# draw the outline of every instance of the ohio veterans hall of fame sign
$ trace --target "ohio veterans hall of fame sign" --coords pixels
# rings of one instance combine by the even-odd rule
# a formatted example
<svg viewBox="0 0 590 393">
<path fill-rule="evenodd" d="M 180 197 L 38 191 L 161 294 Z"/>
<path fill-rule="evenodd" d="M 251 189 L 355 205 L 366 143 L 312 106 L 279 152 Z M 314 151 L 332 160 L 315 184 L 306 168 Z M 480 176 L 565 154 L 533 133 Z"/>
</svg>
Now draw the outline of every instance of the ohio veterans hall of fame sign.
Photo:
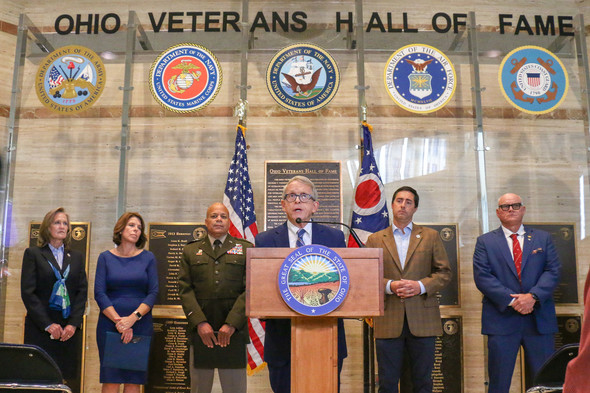
<svg viewBox="0 0 590 393">
<path fill-rule="evenodd" d="M 155 100 L 166 109 L 179 113 L 186 113 L 200 110 L 212 102 L 219 91 L 222 81 L 222 70 L 217 58 L 207 49 L 200 45 L 184 43 L 170 47 L 158 56 L 151 67 L 149 81 L 150 89 Z"/>
<path fill-rule="evenodd" d="M 329 53 L 317 46 L 310 44 L 295 44 L 287 47 L 279 51 L 271 60 L 267 69 L 267 87 L 272 97 L 278 104 L 289 110 L 299 112 L 309 112 L 318 110 L 328 104 L 335 97 L 340 81 L 340 74 L 336 63 Z"/>
<path fill-rule="evenodd" d="M 346 265 L 341 257 L 331 249 L 324 246 L 312 244 L 300 247 L 291 252 L 280 267 L 278 279 L 280 293 L 283 299 L 291 309 L 301 314 L 309 316 L 319 316 L 327 314 L 335 310 L 342 304 L 348 293 L 349 285 L 349 274 Z"/>
<path fill-rule="evenodd" d="M 513 50 L 504 58 L 500 66 L 498 78 L 504 96 L 513 107 L 530 114 L 542 114 L 550 112 L 560 105 L 565 98 L 569 85 L 567 72 L 561 60 L 551 52 L 543 48 L 535 46 L 523 46 Z"/>
<path fill-rule="evenodd" d="M 82 46 L 72 45 L 59 48 L 47 55 L 40 65 L 36 75 L 35 88 L 38 98 L 45 107 L 57 113 L 72 114 L 86 110 L 96 102 L 104 90 L 106 78 L 104 65 L 100 57 L 93 51 Z"/>
<path fill-rule="evenodd" d="M 419 44 L 415 44 L 402 47 L 391 55 L 386 65 L 384 73 L 384 80 L 387 91 L 393 100 L 404 109 L 416 113 L 428 113 L 436 111 L 446 105 L 454 94 L 456 86 L 456 76 L 454 68 L 447 56 L 437 49 L 431 46 Z"/>
</svg>

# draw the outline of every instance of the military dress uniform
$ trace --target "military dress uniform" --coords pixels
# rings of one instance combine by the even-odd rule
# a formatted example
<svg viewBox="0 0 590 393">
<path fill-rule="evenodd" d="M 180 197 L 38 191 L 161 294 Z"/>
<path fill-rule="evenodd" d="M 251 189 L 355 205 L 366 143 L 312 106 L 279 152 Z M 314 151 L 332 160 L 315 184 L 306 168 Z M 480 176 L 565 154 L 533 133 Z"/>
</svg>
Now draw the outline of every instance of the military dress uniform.
<svg viewBox="0 0 590 393">
<path fill-rule="evenodd" d="M 246 368 L 246 345 L 249 341 L 247 318 L 245 314 L 246 262 L 246 250 L 254 245 L 246 240 L 235 238 L 228 234 L 219 249 L 214 251 L 208 236 L 200 240 L 188 243 L 184 249 L 180 267 L 179 282 L 180 295 L 183 309 L 187 318 L 192 336 L 192 343 L 194 350 L 194 368 L 212 369 L 217 368 Z M 217 345 L 211 348 L 205 346 L 197 332 L 198 323 L 207 321 L 216 333 L 225 323 L 235 327 L 236 331 L 231 337 L 229 346 L 223 348 Z"/>
</svg>

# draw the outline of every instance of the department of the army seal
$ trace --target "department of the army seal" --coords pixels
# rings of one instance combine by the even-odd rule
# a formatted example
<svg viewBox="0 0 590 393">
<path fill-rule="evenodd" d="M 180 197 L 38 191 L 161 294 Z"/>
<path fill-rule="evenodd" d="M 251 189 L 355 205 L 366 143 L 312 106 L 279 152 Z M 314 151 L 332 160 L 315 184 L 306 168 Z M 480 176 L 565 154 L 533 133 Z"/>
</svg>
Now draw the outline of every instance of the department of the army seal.
<svg viewBox="0 0 590 393">
<path fill-rule="evenodd" d="M 521 111 L 532 114 L 542 114 L 550 112 L 560 105 L 565 98 L 569 87 L 568 76 L 566 69 L 560 59 L 551 52 L 541 47 L 533 46 L 522 46 L 511 51 L 501 62 L 498 78 L 503 95 L 510 104 Z"/>
<path fill-rule="evenodd" d="M 453 65 L 444 53 L 431 46 L 420 44 L 411 44 L 403 47 L 392 54 L 387 63 L 384 72 L 384 83 L 392 99 L 403 108 L 414 113 L 428 113 L 436 111 L 446 105 L 453 96 L 456 86 L 456 75 Z"/>
<path fill-rule="evenodd" d="M 280 105 L 292 111 L 301 112 L 309 112 L 318 110 L 328 104 L 335 97 L 340 81 L 340 76 L 337 64 L 328 52 L 317 46 L 308 43 L 291 45 L 277 52 L 269 64 L 267 70 L 267 87 L 274 100 Z"/>
<path fill-rule="evenodd" d="M 94 51 L 82 46 L 72 45 L 59 48 L 49 54 L 41 63 L 37 72 L 35 87 L 38 98 L 45 107 L 57 113 L 72 114 L 86 110 L 98 100 L 105 87 L 106 75 L 104 65 L 100 57 Z"/>
<path fill-rule="evenodd" d="M 188 43 L 184 43 L 170 47 L 159 55 L 152 65 L 150 72 L 149 83 L 152 94 L 156 101 L 165 108 L 171 111 L 179 113 L 186 113 L 202 109 L 212 102 L 219 91 L 222 81 L 222 72 L 221 67 L 216 57 L 209 50 L 202 46 Z"/>
<path fill-rule="evenodd" d="M 349 284 L 349 275 L 346 265 L 340 256 L 330 248 L 315 244 L 297 248 L 284 261 L 280 268 L 278 277 L 279 289 L 283 299 L 291 309 L 303 315 L 312 316 L 324 315 L 335 310 L 342 304 L 348 292 Z"/>
</svg>

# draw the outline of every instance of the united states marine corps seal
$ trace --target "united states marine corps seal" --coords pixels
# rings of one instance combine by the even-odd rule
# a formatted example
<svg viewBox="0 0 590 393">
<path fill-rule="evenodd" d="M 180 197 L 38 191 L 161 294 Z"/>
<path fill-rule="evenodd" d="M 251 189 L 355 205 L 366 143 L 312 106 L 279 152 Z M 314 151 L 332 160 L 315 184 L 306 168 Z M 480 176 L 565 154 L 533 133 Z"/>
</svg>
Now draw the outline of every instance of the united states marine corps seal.
<svg viewBox="0 0 590 393">
<path fill-rule="evenodd" d="M 309 245 L 297 248 L 286 258 L 280 268 L 278 279 L 280 293 L 283 299 L 291 309 L 303 315 L 312 316 L 324 315 L 333 311 L 341 305 L 348 294 L 349 284 L 349 275 L 346 265 L 340 256 L 330 248 L 319 245 Z"/>
<path fill-rule="evenodd" d="M 453 65 L 444 53 L 431 46 L 419 44 L 415 44 L 402 47 L 391 55 L 384 70 L 384 83 L 392 99 L 403 108 L 413 113 L 431 113 L 445 106 L 453 96 L 456 86 L 456 75 Z"/>
<path fill-rule="evenodd" d="M 501 63 L 498 77 L 502 92 L 504 96 L 510 104 L 521 111 L 531 114 L 542 114 L 550 112 L 560 105 L 565 98 L 569 85 L 567 72 L 563 64 L 558 57 L 546 49 L 535 46 L 524 46 L 515 49 L 506 56 Z"/>
<path fill-rule="evenodd" d="M 93 51 L 82 46 L 72 45 L 59 48 L 52 52 L 41 62 L 36 77 L 35 88 L 38 98 L 44 106 L 57 113 L 72 114 L 86 110 L 97 101 L 104 89 L 106 78 L 105 68 L 101 58 Z"/>
<path fill-rule="evenodd" d="M 219 91 L 222 81 L 222 69 L 217 59 L 207 48 L 195 44 L 185 43 L 170 47 L 158 56 L 151 67 L 149 81 L 150 89 L 155 100 L 166 109 L 179 113 L 186 113 L 196 111 L 205 107 L 213 101 Z"/>
<path fill-rule="evenodd" d="M 274 100 L 280 105 L 289 110 L 297 112 L 309 112 L 318 110 L 328 104 L 336 95 L 340 81 L 340 76 L 337 64 L 328 52 L 312 44 L 295 44 L 278 51 L 269 64 L 267 70 L 267 87 Z"/>
</svg>

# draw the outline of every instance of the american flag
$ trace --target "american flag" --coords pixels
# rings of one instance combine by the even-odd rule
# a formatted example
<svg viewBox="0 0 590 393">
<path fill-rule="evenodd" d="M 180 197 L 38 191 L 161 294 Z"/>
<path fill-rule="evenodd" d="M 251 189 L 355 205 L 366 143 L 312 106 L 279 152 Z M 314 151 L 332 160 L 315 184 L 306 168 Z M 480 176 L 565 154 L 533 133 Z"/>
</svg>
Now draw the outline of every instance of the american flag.
<svg viewBox="0 0 590 393">
<path fill-rule="evenodd" d="M 64 79 L 55 66 L 52 66 L 49 75 L 49 81 L 48 81 L 51 88 L 57 87 L 57 86 L 61 85 L 61 84 Z"/>
<path fill-rule="evenodd" d="M 383 192 L 384 187 L 379 172 L 374 155 L 371 136 L 372 127 L 363 121 L 363 157 L 353 203 L 353 210 L 351 226 L 356 232 L 363 244 L 371 234 L 386 228 L 389 226 L 389 218 L 386 200 Z M 348 247 L 360 247 L 350 234 L 348 242 Z"/>
<path fill-rule="evenodd" d="M 236 238 L 244 238 L 253 243 L 255 237 L 258 233 L 252 190 L 248 168 L 245 135 L 244 137 L 245 128 L 239 125 L 235 142 L 235 151 L 229 168 L 228 175 L 223 201 L 230 214 L 230 226 L 229 233 Z M 264 363 L 263 358 L 264 347 L 265 323 L 253 318 L 248 321 L 251 343 L 247 345 L 248 365 L 248 375 L 254 374 Z"/>
</svg>

